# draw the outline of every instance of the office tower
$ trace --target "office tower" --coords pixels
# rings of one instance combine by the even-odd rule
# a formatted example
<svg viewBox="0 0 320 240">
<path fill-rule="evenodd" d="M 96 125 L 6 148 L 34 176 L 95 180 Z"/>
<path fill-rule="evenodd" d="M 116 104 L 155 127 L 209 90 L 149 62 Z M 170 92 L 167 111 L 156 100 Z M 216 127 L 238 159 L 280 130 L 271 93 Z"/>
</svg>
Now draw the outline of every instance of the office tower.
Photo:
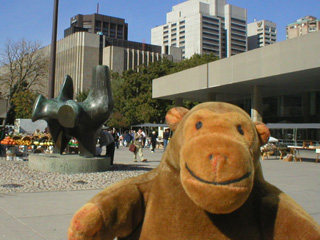
<svg viewBox="0 0 320 240">
<path fill-rule="evenodd" d="M 153 28 L 151 32 L 151 44 L 160 45 L 166 53 L 171 45 L 182 49 L 183 58 L 188 58 L 195 54 L 213 53 L 221 58 L 230 56 L 247 51 L 246 25 L 247 17 L 247 10 L 242 8 L 226 4 L 226 0 L 189 0 L 180 4 L 173 6 L 171 12 L 167 13 L 166 24 Z"/>
<path fill-rule="evenodd" d="M 262 47 L 275 43 L 277 39 L 277 30 L 276 23 L 274 23 L 270 21 L 264 20 L 260 20 L 262 21 L 254 21 L 253 23 L 249 23 L 247 26 L 248 47 L 248 51 L 253 49 Z"/>
<path fill-rule="evenodd" d="M 317 31 L 319 31 L 320 29 L 320 20 L 315 17 L 311 16 L 307 16 L 297 20 L 297 21 L 287 25 L 286 30 L 286 38 L 289 39 L 303 35 Z"/>
<path fill-rule="evenodd" d="M 100 35 L 104 35 L 108 37 L 113 38 L 127 40 L 128 38 L 128 25 L 124 19 L 103 15 L 97 14 L 85 15 L 79 14 L 71 18 L 70 23 L 70 27 L 64 31 L 64 38 L 76 32 L 83 32 L 96 33 Z"/>
</svg>

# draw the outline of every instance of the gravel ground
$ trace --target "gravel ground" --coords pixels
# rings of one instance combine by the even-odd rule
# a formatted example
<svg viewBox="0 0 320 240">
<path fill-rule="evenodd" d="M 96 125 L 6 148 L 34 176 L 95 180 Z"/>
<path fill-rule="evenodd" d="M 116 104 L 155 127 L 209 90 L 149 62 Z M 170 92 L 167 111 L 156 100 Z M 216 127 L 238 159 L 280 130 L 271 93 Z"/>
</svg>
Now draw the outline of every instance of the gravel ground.
<svg viewBox="0 0 320 240">
<path fill-rule="evenodd" d="M 114 183 L 127 178 L 143 174 L 151 170 L 150 168 L 135 166 L 131 166 L 120 164 L 114 164 L 107 172 L 85 173 L 73 174 L 51 173 L 36 171 L 28 168 L 28 162 L 24 161 L 10 161 L 0 160 L 0 193 L 27 192 L 55 191 L 72 190 L 97 189 L 102 189 Z"/>
</svg>

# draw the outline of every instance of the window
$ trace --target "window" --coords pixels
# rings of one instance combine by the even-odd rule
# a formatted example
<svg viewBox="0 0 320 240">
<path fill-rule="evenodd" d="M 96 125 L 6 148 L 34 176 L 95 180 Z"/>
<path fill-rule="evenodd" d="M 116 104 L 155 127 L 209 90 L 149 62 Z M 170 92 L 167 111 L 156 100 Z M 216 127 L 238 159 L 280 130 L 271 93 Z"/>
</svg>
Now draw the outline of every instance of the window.
<svg viewBox="0 0 320 240">
<path fill-rule="evenodd" d="M 90 29 L 92 27 L 91 22 L 87 21 L 88 22 L 83 22 L 83 28 L 86 29 Z"/>
<path fill-rule="evenodd" d="M 219 40 L 218 39 L 214 39 L 205 37 L 203 37 L 203 41 L 204 40 L 208 42 L 212 42 L 219 43 Z"/>
<path fill-rule="evenodd" d="M 206 30 L 212 32 L 220 33 L 219 32 L 219 30 L 217 29 L 215 29 L 207 27 L 205 27 L 201 28 L 205 31 Z"/>
<path fill-rule="evenodd" d="M 108 22 L 104 22 L 103 25 L 103 31 L 105 34 L 108 33 L 109 29 L 109 25 Z"/>
<path fill-rule="evenodd" d="M 202 18 L 203 20 L 207 20 L 212 22 L 219 23 L 219 20 L 211 17 L 203 16 Z"/>
<path fill-rule="evenodd" d="M 211 27 L 219 28 L 219 24 L 211 23 L 212 22 L 203 21 L 203 24 L 208 25 Z"/>
<path fill-rule="evenodd" d="M 102 25 L 101 21 L 95 21 L 95 30 L 97 31 L 101 31 L 101 26 L 102 28 L 101 23 Z"/>
<path fill-rule="evenodd" d="M 246 25 L 246 21 L 234 18 L 231 18 L 231 21 L 239 24 Z"/>
</svg>

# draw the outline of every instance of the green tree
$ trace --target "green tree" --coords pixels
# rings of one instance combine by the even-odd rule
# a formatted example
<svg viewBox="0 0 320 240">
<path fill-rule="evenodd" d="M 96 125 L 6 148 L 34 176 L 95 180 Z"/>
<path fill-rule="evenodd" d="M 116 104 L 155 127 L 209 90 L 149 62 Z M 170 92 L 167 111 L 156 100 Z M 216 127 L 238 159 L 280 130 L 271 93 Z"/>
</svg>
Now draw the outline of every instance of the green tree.
<svg viewBox="0 0 320 240">
<path fill-rule="evenodd" d="M 122 115 L 120 112 L 114 111 L 111 116 L 110 119 L 107 123 L 108 126 L 111 126 L 117 128 L 117 129 L 126 128 L 130 125 L 128 119 L 127 120 L 126 116 Z"/>
<path fill-rule="evenodd" d="M 147 66 L 140 66 L 136 71 L 130 70 L 126 71 L 121 74 L 112 74 L 112 87 L 114 102 L 114 112 L 108 122 L 107 121 L 108 126 L 117 127 L 128 127 L 131 125 L 139 123 L 164 123 L 165 115 L 170 108 L 174 106 L 174 101 L 159 99 L 152 99 L 152 80 L 163 76 L 213 61 L 218 59 L 213 54 L 205 55 L 196 54 L 191 58 L 178 63 L 173 63 L 165 58 L 160 61 L 152 63 Z M 195 102 L 185 101 L 185 105 L 189 108 L 196 104 Z M 124 121 L 120 120 L 123 117 Z"/>
<path fill-rule="evenodd" d="M 87 97 L 89 93 L 89 89 L 86 90 L 82 91 L 81 91 L 76 94 L 75 100 L 78 102 L 83 102 Z"/>
<path fill-rule="evenodd" d="M 22 90 L 15 92 L 12 97 L 12 102 L 14 106 L 15 118 L 21 118 L 26 119 L 31 118 L 33 107 L 37 94 L 30 90 Z"/>
<path fill-rule="evenodd" d="M 205 54 L 201 55 L 199 54 L 195 54 L 189 59 L 183 60 L 185 61 L 178 62 L 174 68 L 172 68 L 172 73 L 177 72 L 188 69 L 194 67 L 211 62 L 217 60 L 219 58 L 212 53 L 210 54 Z"/>
</svg>

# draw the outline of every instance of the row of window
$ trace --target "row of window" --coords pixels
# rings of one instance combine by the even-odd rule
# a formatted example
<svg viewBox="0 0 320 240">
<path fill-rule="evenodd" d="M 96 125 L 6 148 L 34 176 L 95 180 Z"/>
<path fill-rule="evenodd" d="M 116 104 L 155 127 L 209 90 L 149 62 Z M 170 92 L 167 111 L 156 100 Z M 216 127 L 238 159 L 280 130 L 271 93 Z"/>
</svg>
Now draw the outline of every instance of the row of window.
<svg viewBox="0 0 320 240">
<path fill-rule="evenodd" d="M 206 20 L 220 24 L 218 23 L 221 21 L 218 21 L 220 20 L 215 18 L 204 16 L 201 18 L 204 20 Z"/>
<path fill-rule="evenodd" d="M 242 29 L 246 29 L 246 25 L 243 25 L 232 22 L 231 25 L 232 27 L 236 27 Z"/>
<path fill-rule="evenodd" d="M 231 31 L 244 34 L 245 36 L 246 34 L 246 30 L 242 30 L 234 28 L 231 28 Z"/>
<path fill-rule="evenodd" d="M 233 39 L 232 40 L 232 41 L 240 44 L 245 45 L 246 43 L 246 41 L 245 40 Z"/>
<path fill-rule="evenodd" d="M 246 51 L 242 50 L 236 48 L 232 48 L 231 51 L 231 56 L 245 52 Z"/>
<path fill-rule="evenodd" d="M 218 56 L 219 56 L 220 52 L 219 54 L 219 51 L 211 49 L 205 48 L 203 48 L 203 53 L 213 53 Z"/>
<path fill-rule="evenodd" d="M 182 36 L 183 37 L 184 37 L 185 31 L 183 30 L 184 31 L 180 31 L 179 34 L 184 36 Z M 173 33 L 172 32 L 171 37 L 173 37 L 177 36 L 177 33 Z M 168 35 L 163 35 L 163 38 L 166 39 L 168 38 Z M 181 35 L 180 37 L 181 38 Z"/>
<path fill-rule="evenodd" d="M 237 42 L 232 41 L 231 45 L 232 43 L 232 47 L 236 47 L 238 49 L 244 50 L 245 52 L 246 48 L 246 43 L 245 45 L 237 43 Z"/>
<path fill-rule="evenodd" d="M 185 21 L 184 19 L 183 21 L 181 21 L 179 22 L 179 26 L 180 28 L 184 27 Z M 176 28 L 177 27 L 177 23 L 172 23 L 171 26 L 171 28 Z M 165 25 L 163 28 L 163 30 L 168 30 L 169 29 L 169 25 Z"/>
<path fill-rule="evenodd" d="M 219 50 L 219 46 L 211 44 L 205 43 L 201 44 L 204 45 L 202 46 L 210 49 Z"/>
<path fill-rule="evenodd" d="M 203 21 L 202 23 L 205 25 L 213 26 L 214 27 L 219 28 L 220 27 L 219 24 L 211 23 L 212 22 Z"/>
<path fill-rule="evenodd" d="M 182 26 L 178 29 L 181 31 L 181 30 L 184 31 L 185 27 L 186 26 Z M 171 29 L 171 32 L 176 32 L 177 30 L 177 28 L 173 28 L 175 29 Z M 169 30 L 166 30 L 162 33 L 167 34 L 169 33 Z"/>
<path fill-rule="evenodd" d="M 265 27 L 265 31 L 275 33 L 276 31 L 276 29 L 272 27 Z"/>
<path fill-rule="evenodd" d="M 241 39 L 246 41 L 246 36 L 234 33 L 231 33 L 231 37 L 234 38 Z"/>
<path fill-rule="evenodd" d="M 246 25 L 246 21 L 234 18 L 231 18 L 231 21 L 234 22 L 240 23 L 244 25 Z"/>
<path fill-rule="evenodd" d="M 210 28 L 210 27 L 203 26 L 203 28 L 202 26 L 203 31 L 207 31 L 212 32 L 220 33 L 219 29 Z"/>
<path fill-rule="evenodd" d="M 205 41 L 214 42 L 215 43 L 219 43 L 220 42 L 219 39 L 215 38 L 209 38 L 205 36 L 204 35 L 202 39 Z"/>
<path fill-rule="evenodd" d="M 175 38 L 171 40 L 172 44 L 172 46 L 175 46 L 177 39 L 175 39 Z M 185 43 L 185 40 L 180 40 L 179 44 L 182 45 L 186 44 Z M 164 43 L 164 45 L 169 43 L 169 40 L 166 40 L 162 43 Z"/>
</svg>

